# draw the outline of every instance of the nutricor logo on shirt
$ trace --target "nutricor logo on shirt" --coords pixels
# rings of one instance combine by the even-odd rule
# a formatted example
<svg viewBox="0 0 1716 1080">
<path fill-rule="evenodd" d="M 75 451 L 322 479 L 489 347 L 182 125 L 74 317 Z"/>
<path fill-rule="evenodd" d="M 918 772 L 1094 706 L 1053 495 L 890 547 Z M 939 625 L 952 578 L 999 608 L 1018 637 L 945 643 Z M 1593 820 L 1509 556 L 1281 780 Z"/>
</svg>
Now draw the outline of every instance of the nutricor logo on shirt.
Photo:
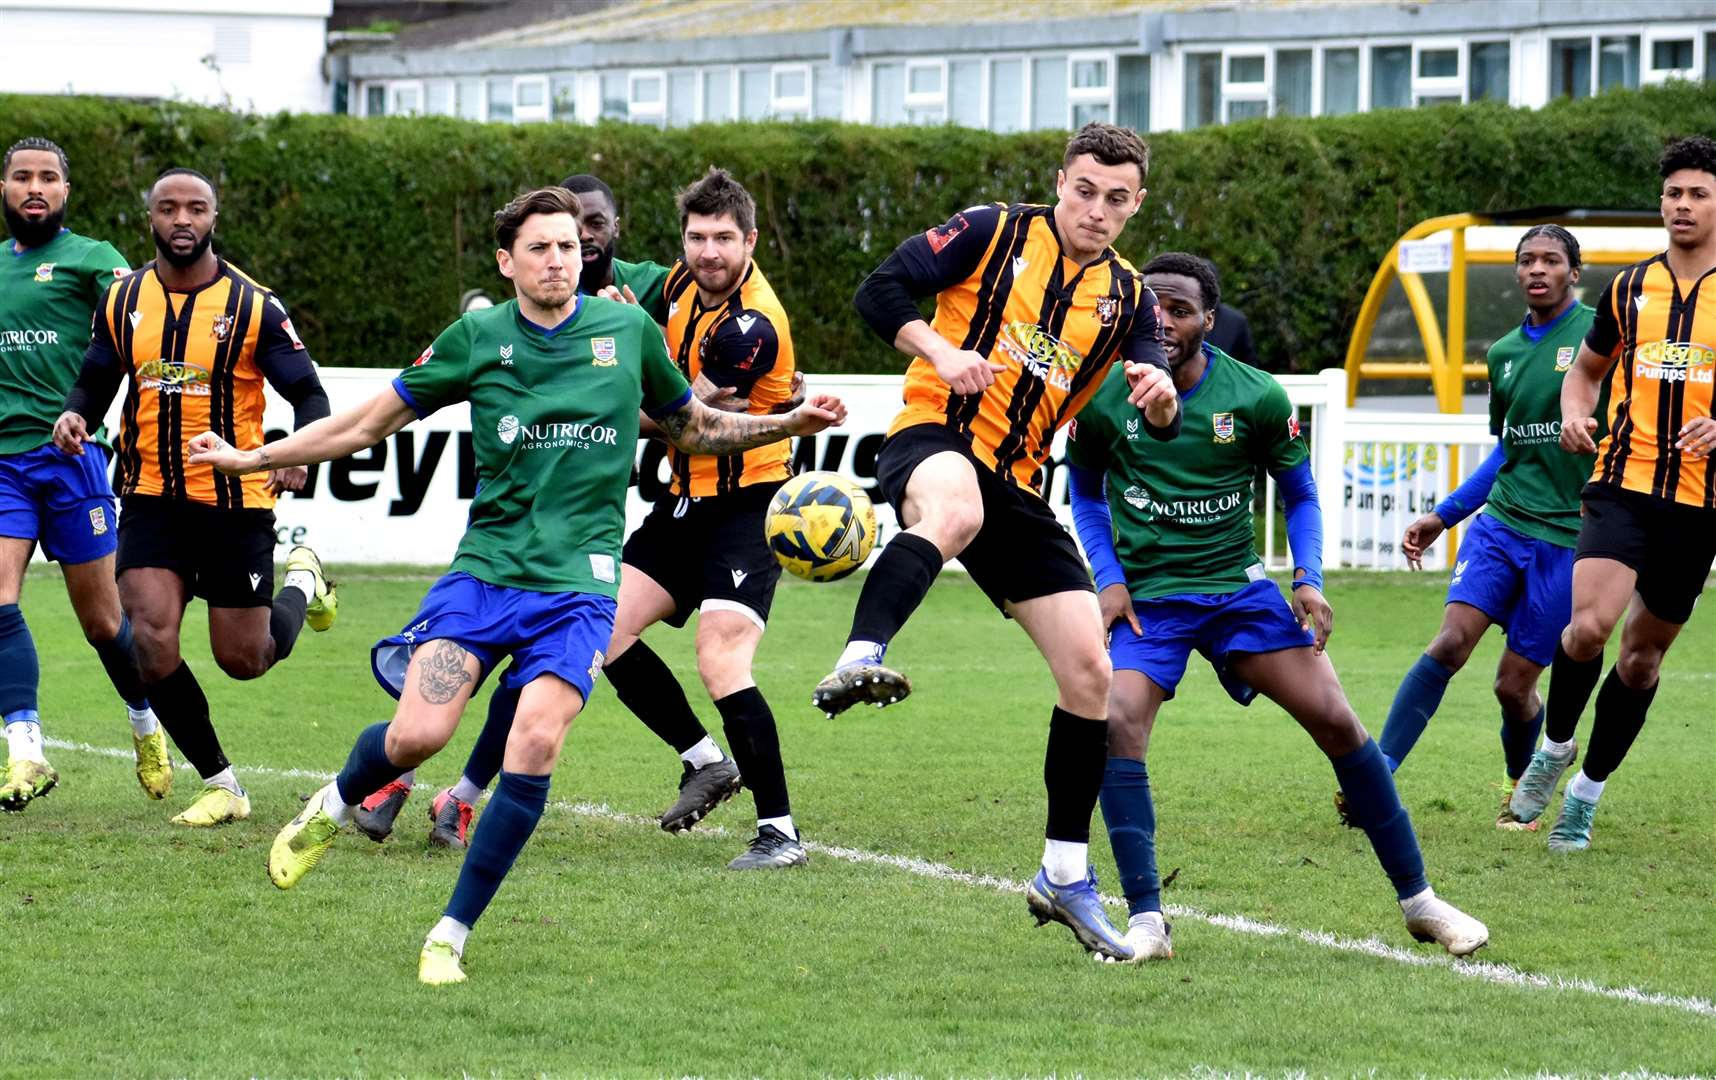
<svg viewBox="0 0 1716 1080">
<path fill-rule="evenodd" d="M 614 427 L 583 422 L 544 422 L 526 425 L 515 415 L 505 415 L 497 423 L 497 435 L 503 445 L 510 446 L 517 442 L 523 450 L 563 448 L 590 449 L 598 445 L 617 446 L 618 431 Z"/>
<path fill-rule="evenodd" d="M 29 330 L 0 330 L 0 352 L 21 348 L 31 348 L 43 345 L 58 345 L 57 331 L 44 329 L 31 329 Z"/>
</svg>

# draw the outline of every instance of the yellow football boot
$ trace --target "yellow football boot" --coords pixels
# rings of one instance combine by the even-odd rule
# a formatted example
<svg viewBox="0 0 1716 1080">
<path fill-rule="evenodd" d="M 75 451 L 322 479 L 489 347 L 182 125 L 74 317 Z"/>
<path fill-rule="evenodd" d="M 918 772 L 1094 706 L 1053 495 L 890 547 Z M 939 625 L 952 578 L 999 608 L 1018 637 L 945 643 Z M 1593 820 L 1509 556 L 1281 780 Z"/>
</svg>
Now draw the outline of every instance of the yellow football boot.
<svg viewBox="0 0 1716 1080">
<path fill-rule="evenodd" d="M 141 786 L 150 799 L 161 800 L 171 793 L 173 782 L 173 769 L 164 732 L 159 727 L 149 736 L 133 736 L 135 757 L 135 772 Z"/>
<path fill-rule="evenodd" d="M 275 837 L 268 857 L 268 873 L 273 884 L 280 889 L 291 889 L 320 862 L 341 829 L 324 808 L 323 797 L 331 784 L 311 795 L 304 807 Z"/>
<path fill-rule="evenodd" d="M 314 597 L 309 601 L 306 611 L 306 620 L 311 629 L 320 632 L 328 630 L 333 624 L 337 616 L 338 602 L 335 584 L 326 577 L 318 556 L 308 546 L 298 545 L 289 552 L 285 565 L 285 572 L 306 571 L 314 576 Z"/>
<path fill-rule="evenodd" d="M 437 986 L 466 982 L 467 977 L 460 965 L 460 956 L 448 942 L 430 941 L 425 944 L 420 956 L 418 981 L 427 985 Z"/>
<path fill-rule="evenodd" d="M 186 809 L 171 819 L 171 823 L 189 827 L 205 828 L 248 818 L 251 811 L 251 805 L 247 795 L 233 793 L 224 787 L 208 785 Z"/>
<path fill-rule="evenodd" d="M 21 812 L 31 800 L 47 795 L 58 783 L 58 773 L 45 762 L 19 758 L 12 760 L 7 765 L 4 784 L 0 784 L 0 811 Z"/>
</svg>

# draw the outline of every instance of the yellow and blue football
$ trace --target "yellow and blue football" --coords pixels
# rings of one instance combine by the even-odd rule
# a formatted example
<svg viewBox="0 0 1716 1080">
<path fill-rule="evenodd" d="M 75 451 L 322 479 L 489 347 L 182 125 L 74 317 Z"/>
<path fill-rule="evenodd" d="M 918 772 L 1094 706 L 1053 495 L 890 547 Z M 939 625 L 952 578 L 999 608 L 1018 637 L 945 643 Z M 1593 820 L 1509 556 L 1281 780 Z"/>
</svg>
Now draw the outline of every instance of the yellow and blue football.
<svg viewBox="0 0 1716 1080">
<path fill-rule="evenodd" d="M 833 472 L 815 471 L 800 474 L 786 481 L 772 499 L 764 524 L 765 538 L 777 560 L 789 573 L 813 581 L 834 581 L 846 576 L 863 566 L 874 545 L 878 533 L 874 509 L 869 496 L 852 480 Z"/>
</svg>

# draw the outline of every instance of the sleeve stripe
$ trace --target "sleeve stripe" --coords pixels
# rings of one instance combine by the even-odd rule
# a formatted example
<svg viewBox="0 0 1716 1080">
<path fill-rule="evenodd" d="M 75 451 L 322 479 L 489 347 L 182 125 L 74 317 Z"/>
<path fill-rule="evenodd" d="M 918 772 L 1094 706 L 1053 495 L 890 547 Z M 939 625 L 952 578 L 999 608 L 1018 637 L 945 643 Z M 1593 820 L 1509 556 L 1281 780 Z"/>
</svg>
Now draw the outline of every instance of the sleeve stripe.
<svg viewBox="0 0 1716 1080">
<path fill-rule="evenodd" d="M 692 393 L 689 387 L 667 404 L 650 409 L 646 409 L 646 414 L 653 420 L 658 420 L 677 412 L 688 404 L 692 397 Z"/>
<path fill-rule="evenodd" d="M 392 381 L 392 387 L 398 395 L 412 410 L 419 420 L 431 415 L 422 409 L 401 378 L 396 376 Z"/>
</svg>

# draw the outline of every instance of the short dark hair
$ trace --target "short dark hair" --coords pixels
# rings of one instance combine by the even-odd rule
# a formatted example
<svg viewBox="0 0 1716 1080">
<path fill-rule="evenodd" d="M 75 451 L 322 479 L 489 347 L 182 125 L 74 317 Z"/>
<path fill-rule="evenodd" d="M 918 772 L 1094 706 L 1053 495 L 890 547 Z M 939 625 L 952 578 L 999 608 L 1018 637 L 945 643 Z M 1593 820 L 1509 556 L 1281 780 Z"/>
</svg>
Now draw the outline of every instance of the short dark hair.
<svg viewBox="0 0 1716 1080">
<path fill-rule="evenodd" d="M 599 193 L 606 198 L 608 204 L 618 215 L 618 204 L 610 187 L 598 177 L 592 174 L 573 174 L 560 181 L 559 186 L 577 195 Z"/>
<path fill-rule="evenodd" d="M 1672 173 L 1685 169 L 1693 169 L 1705 172 L 1716 178 L 1716 141 L 1700 134 L 1675 140 L 1666 147 L 1659 164 L 1660 178 L 1667 179 Z"/>
<path fill-rule="evenodd" d="M 201 181 L 207 186 L 218 204 L 218 194 L 210 178 L 196 169 L 187 167 L 170 167 L 160 173 L 152 183 L 147 196 L 152 196 L 154 189 L 163 180 L 173 176 L 189 176 Z"/>
<path fill-rule="evenodd" d="M 682 234 L 688 223 L 689 217 L 692 213 L 714 217 L 729 215 L 743 234 L 748 234 L 756 228 L 756 208 L 754 200 L 748 191 L 724 169 L 712 166 L 706 174 L 680 192 L 677 197 Z"/>
<path fill-rule="evenodd" d="M 1582 257 L 1579 242 L 1570 231 L 1558 224 L 1546 223 L 1533 226 L 1524 233 L 1516 245 L 1515 256 L 1517 260 L 1526 242 L 1540 236 L 1544 236 L 1563 245 L 1570 268 L 1577 269 L 1582 266 Z"/>
<path fill-rule="evenodd" d="M 53 153 L 58 159 L 62 179 L 69 179 L 69 164 L 65 152 L 58 144 L 44 137 L 32 136 L 20 139 L 9 147 L 5 152 L 3 164 L 0 164 L 0 171 L 9 172 L 13 156 L 20 151 L 40 151 Z"/>
<path fill-rule="evenodd" d="M 1132 163 L 1138 167 L 1141 185 L 1147 174 L 1149 157 L 1148 146 L 1135 130 L 1103 122 L 1089 122 L 1068 140 L 1063 158 L 1063 168 L 1071 165 L 1075 158 L 1087 154 L 1094 156 L 1098 162 L 1110 166 Z"/>
<path fill-rule="evenodd" d="M 1220 284 L 1215 267 L 1208 260 L 1188 253 L 1178 252 L 1168 252 L 1156 256 L 1149 260 L 1140 271 L 1141 275 L 1166 274 L 1189 277 L 1198 282 L 1201 301 L 1205 311 L 1215 311 L 1220 303 Z"/>
<path fill-rule="evenodd" d="M 494 234 L 498 247 L 510 252 L 520 229 L 527 219 L 536 215 L 570 214 L 575 220 L 580 216 L 581 207 L 577 196 L 561 186 L 538 189 L 520 194 L 494 214 Z"/>
</svg>

